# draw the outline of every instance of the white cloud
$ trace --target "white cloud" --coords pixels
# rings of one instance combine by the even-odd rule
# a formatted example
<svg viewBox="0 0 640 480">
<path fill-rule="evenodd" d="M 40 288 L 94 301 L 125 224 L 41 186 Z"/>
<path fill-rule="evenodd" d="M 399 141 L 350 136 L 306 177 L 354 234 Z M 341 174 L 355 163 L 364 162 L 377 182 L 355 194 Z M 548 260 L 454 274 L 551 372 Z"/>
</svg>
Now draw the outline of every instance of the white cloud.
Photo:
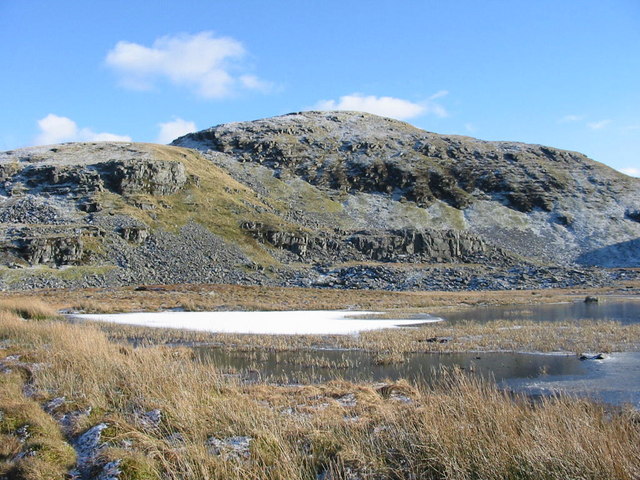
<svg viewBox="0 0 640 480">
<path fill-rule="evenodd" d="M 580 121 L 584 119 L 584 116 L 580 115 L 571 114 L 567 115 L 566 115 L 557 121 L 560 123 L 569 123 L 576 122 Z"/>
<path fill-rule="evenodd" d="M 620 169 L 620 171 L 630 176 L 640 177 L 640 168 L 630 167 L 626 168 L 624 168 Z"/>
<path fill-rule="evenodd" d="M 157 143 L 166 144 L 179 137 L 197 130 L 196 124 L 193 122 L 184 120 L 180 118 L 175 118 L 175 120 L 159 124 L 160 130 L 157 140 Z"/>
<path fill-rule="evenodd" d="M 606 119 L 600 121 L 588 123 L 587 125 L 590 129 L 594 130 L 598 130 L 602 129 L 611 123 L 611 119 Z"/>
<path fill-rule="evenodd" d="M 267 93 L 273 89 L 273 84 L 269 82 L 264 81 L 253 75 L 243 75 L 239 77 L 240 83 L 246 88 L 248 89 L 260 91 Z"/>
<path fill-rule="evenodd" d="M 390 97 L 365 96 L 357 93 L 340 97 L 338 101 L 334 100 L 323 100 L 317 103 L 314 108 L 320 110 L 337 110 L 360 111 L 397 119 L 404 120 L 413 118 L 427 114 L 433 114 L 439 117 L 444 117 L 448 116 L 447 111 L 440 105 L 434 102 L 433 99 L 442 97 L 449 92 L 442 91 L 437 93 L 425 102 L 415 103 L 400 98 Z"/>
<path fill-rule="evenodd" d="M 429 97 L 430 100 L 434 100 L 448 95 L 450 93 L 446 90 L 441 90 L 437 92 Z"/>
<path fill-rule="evenodd" d="M 263 91 L 270 85 L 253 75 L 241 74 L 236 77 L 233 73 L 242 68 L 240 62 L 247 52 L 239 41 L 228 37 L 214 37 L 212 32 L 205 31 L 192 35 L 185 34 L 174 36 L 166 36 L 156 39 L 150 48 L 136 43 L 121 41 L 107 54 L 106 64 L 119 73 L 122 86 L 135 89 L 151 89 L 158 80 L 165 79 L 174 85 L 183 86 L 194 90 L 198 95 L 209 99 L 226 97 L 232 94 L 240 88 Z"/>
<path fill-rule="evenodd" d="M 50 114 L 37 121 L 40 132 L 35 139 L 35 144 L 42 145 L 72 141 L 131 141 L 131 137 L 113 134 L 105 132 L 97 133 L 88 128 L 79 128 L 73 120 L 53 114 Z"/>
</svg>

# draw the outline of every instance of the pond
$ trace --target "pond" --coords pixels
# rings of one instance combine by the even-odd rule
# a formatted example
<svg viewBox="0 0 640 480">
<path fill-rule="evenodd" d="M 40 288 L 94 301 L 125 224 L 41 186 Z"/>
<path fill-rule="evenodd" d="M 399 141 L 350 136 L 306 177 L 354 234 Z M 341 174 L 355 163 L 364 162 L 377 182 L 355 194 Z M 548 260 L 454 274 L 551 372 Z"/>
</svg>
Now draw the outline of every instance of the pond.
<svg viewBox="0 0 640 480">
<path fill-rule="evenodd" d="M 499 319 L 519 321 L 523 320 L 544 321 L 577 321 L 582 320 L 615 321 L 625 324 L 640 323 L 640 298 L 632 297 L 600 297 L 598 302 L 587 303 L 582 300 L 568 303 L 525 305 L 484 306 L 466 308 L 461 310 L 437 310 L 435 314 L 444 318 L 451 324 L 466 320 L 472 320 L 478 322 L 486 322 Z"/>
<path fill-rule="evenodd" d="M 416 382 L 431 384 L 442 367 L 449 368 L 457 367 L 467 372 L 496 382 L 499 387 L 533 396 L 563 393 L 592 398 L 615 405 L 630 404 L 640 409 L 640 353 L 614 353 L 601 360 L 581 360 L 575 355 L 520 353 L 507 352 L 408 354 L 403 355 L 401 363 L 384 364 L 379 361 L 385 359 L 362 351 L 326 350 L 283 352 L 255 351 L 245 352 L 207 347 L 196 347 L 195 351 L 198 358 L 213 365 L 224 374 L 236 376 L 245 381 L 265 381 L 278 383 L 299 384 L 341 379 L 352 381 L 380 382 L 397 380 L 403 378 Z"/>
<path fill-rule="evenodd" d="M 576 356 L 508 353 L 504 352 L 480 353 L 454 353 L 408 354 L 400 355 L 402 362 L 387 363 L 384 359 L 368 352 L 349 350 L 324 350 L 275 352 L 269 351 L 252 351 L 248 352 L 206 347 L 196 347 L 197 357 L 214 365 L 223 372 L 231 373 L 240 372 L 250 378 L 268 379 L 277 382 L 301 383 L 309 381 L 319 382 L 337 379 L 353 381 L 377 381 L 405 379 L 416 381 L 430 381 L 441 367 L 458 367 L 488 379 L 493 378 L 498 382 L 514 378 L 534 378 L 545 375 L 584 375 L 588 369 Z"/>
<path fill-rule="evenodd" d="M 458 367 L 472 374 L 495 380 L 499 386 L 535 396 L 562 392 L 594 398 L 613 404 L 630 403 L 640 409 L 640 353 L 615 353 L 603 360 L 580 361 L 575 355 L 548 355 L 525 353 L 474 353 L 408 354 L 392 358 L 360 351 L 319 350 L 287 352 L 254 351 L 246 352 L 208 347 L 195 348 L 199 357 L 224 372 L 250 381 L 264 380 L 288 383 L 317 382 L 341 378 L 356 381 L 377 381 L 401 379 L 431 382 L 440 367 Z M 410 320 L 348 318 L 373 312 L 335 311 L 291 311 L 287 312 L 171 312 L 106 315 L 75 315 L 74 318 L 159 327 L 179 328 L 219 332 L 280 334 L 353 334 L 364 330 L 408 326 L 441 320 L 426 313 Z M 598 303 L 575 302 L 571 303 L 513 306 L 474 307 L 469 309 L 434 312 L 452 324 L 466 320 L 484 322 L 496 319 L 546 321 L 579 321 L 583 320 L 616 321 L 625 324 L 638 323 L 640 319 L 640 298 L 601 298 Z"/>
</svg>

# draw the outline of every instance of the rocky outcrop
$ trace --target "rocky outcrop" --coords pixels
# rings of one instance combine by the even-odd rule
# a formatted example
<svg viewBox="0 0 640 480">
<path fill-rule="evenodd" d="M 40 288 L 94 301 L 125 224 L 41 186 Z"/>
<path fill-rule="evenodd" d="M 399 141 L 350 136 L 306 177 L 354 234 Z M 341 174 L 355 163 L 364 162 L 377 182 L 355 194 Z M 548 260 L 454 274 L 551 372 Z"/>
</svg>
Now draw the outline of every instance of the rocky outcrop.
<svg viewBox="0 0 640 480">
<path fill-rule="evenodd" d="M 78 236 L 55 235 L 46 237 L 23 237 L 15 242 L 16 249 L 21 257 L 32 265 L 41 264 L 52 264 L 57 266 L 66 265 L 73 265 L 81 262 L 84 252 L 82 239 Z"/>
<path fill-rule="evenodd" d="M 636 222 L 640 222 L 640 210 L 636 210 L 628 209 L 625 213 L 626 218 L 627 218 Z"/>
<path fill-rule="evenodd" d="M 106 234 L 102 229 L 93 226 L 43 225 L 34 224 L 30 226 L 10 227 L 0 231 L 0 251 L 8 262 L 16 266 L 38 265 L 43 264 L 52 266 L 81 265 L 85 264 L 89 255 L 85 247 L 87 239 L 95 239 L 99 242 Z"/>
<path fill-rule="evenodd" d="M 39 166 L 28 166 L 21 170 L 18 175 L 20 181 L 32 192 L 42 192 L 54 195 L 64 195 L 71 194 L 75 196 L 98 192 L 104 190 L 103 180 L 97 171 L 86 167 L 72 166 L 41 165 Z"/>
<path fill-rule="evenodd" d="M 450 230 L 422 230 L 406 229 L 383 231 L 360 231 L 350 232 L 337 230 L 331 233 L 300 231 L 289 231 L 277 227 L 255 222 L 244 222 L 241 227 L 262 243 L 294 253 L 303 259 L 319 262 L 325 262 L 330 259 L 339 261 L 370 260 L 389 262 L 456 262 L 492 260 L 496 262 L 504 263 L 510 260 L 509 255 L 501 249 L 490 246 L 477 236 L 470 233 Z"/>
<path fill-rule="evenodd" d="M 281 228 L 258 222 L 242 222 L 241 228 L 262 243 L 266 243 L 276 248 L 283 249 L 298 255 L 302 259 L 319 257 L 327 259 L 337 254 L 343 246 L 340 241 L 335 238 L 322 233 L 315 233 L 301 230 L 295 231 L 288 231 Z"/>
<path fill-rule="evenodd" d="M 169 195 L 180 191 L 188 181 L 184 165 L 178 162 L 153 159 L 119 159 L 80 165 L 26 165 L 22 168 L 16 163 L 4 165 L 0 173 L 0 179 L 4 179 L 4 188 L 9 196 L 29 194 L 62 195 L 76 198 L 89 197 L 106 189 L 121 195 L 141 194 L 160 195 Z"/>
<path fill-rule="evenodd" d="M 132 226 L 122 226 L 117 229 L 120 236 L 124 239 L 130 242 L 137 244 L 142 244 L 150 235 L 149 231 L 146 227 Z"/>
<path fill-rule="evenodd" d="M 100 174 L 108 188 L 116 193 L 124 195 L 141 193 L 155 195 L 168 195 L 173 194 L 181 190 L 187 182 L 187 177 L 184 165 L 178 162 L 157 160 L 113 160 L 108 162 L 96 164 L 95 167 Z"/>
<path fill-rule="evenodd" d="M 492 248 L 477 236 L 469 233 L 450 230 L 441 231 L 435 230 L 410 230 L 406 229 L 383 232 L 359 232 L 350 236 L 348 240 L 359 251 L 369 258 L 384 261 L 419 261 L 450 262 L 465 261 L 475 258 L 480 258 L 485 255 L 491 253 L 494 258 L 501 255 L 506 260 L 506 255 L 498 249 Z"/>
</svg>

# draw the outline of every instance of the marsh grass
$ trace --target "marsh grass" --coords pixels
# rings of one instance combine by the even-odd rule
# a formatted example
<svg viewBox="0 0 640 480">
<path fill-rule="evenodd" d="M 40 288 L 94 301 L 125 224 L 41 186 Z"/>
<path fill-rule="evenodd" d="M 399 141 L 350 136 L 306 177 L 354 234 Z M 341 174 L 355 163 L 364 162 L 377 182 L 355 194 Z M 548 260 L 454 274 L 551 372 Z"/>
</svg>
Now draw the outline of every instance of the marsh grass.
<svg viewBox="0 0 640 480">
<path fill-rule="evenodd" d="M 0 298 L 27 297 L 37 298 L 62 309 L 81 310 L 87 313 L 110 313 L 140 311 L 155 311 L 179 308 L 196 311 L 235 310 L 330 310 L 343 309 L 381 311 L 407 314 L 420 314 L 438 308 L 465 308 L 470 306 L 489 305 L 554 303 L 572 301 L 587 295 L 599 295 L 614 291 L 614 289 L 513 291 L 469 292 L 400 292 L 273 287 L 205 284 L 183 284 L 136 287 L 123 287 L 102 289 L 44 290 L 17 293 L 0 292 Z"/>
<path fill-rule="evenodd" d="M 0 299 L 0 313 L 11 313 L 25 319 L 38 320 L 51 319 L 59 316 L 55 308 L 48 304 L 36 298 L 24 298 L 16 297 L 14 298 Z"/>
<path fill-rule="evenodd" d="M 10 359 L 1 360 L 12 372 L 0 374 L 3 387 L 0 397 L 2 447 L 0 465 L 2 475 L 28 479 L 60 478 L 74 460 L 69 441 L 92 426 L 105 421 L 100 461 L 121 460 L 122 478 L 316 479 L 318 475 L 333 479 L 368 478 L 473 479 L 528 478 L 560 479 L 569 478 L 632 479 L 640 476 L 640 419 L 634 409 L 611 410 L 592 402 L 561 397 L 545 399 L 533 404 L 525 398 L 497 390 L 494 385 L 453 370 L 441 370 L 434 386 L 414 385 L 404 382 L 381 385 L 340 381 L 311 385 L 244 384 L 220 375 L 213 365 L 195 360 L 186 349 L 163 346 L 136 348 L 111 341 L 105 332 L 93 325 L 77 325 L 62 321 L 26 320 L 6 311 L 0 315 L 0 355 L 21 355 L 22 368 L 12 368 Z M 210 437 L 223 439 L 236 436 L 251 437 L 248 454 L 215 453 L 208 444 Z M 91 406 L 91 414 L 83 415 L 63 433 L 54 418 L 76 411 L 86 411 Z M 36 443 L 22 443 L 19 429 L 28 424 L 33 434 L 26 442 L 39 442 L 34 454 L 18 457 Z M 51 415 L 45 413 L 40 405 L 62 395 L 67 401 Z M 162 420 L 156 425 L 144 421 L 144 412 L 159 408 Z M 409 397 L 409 403 L 395 400 L 394 391 Z M 24 396 L 24 384 L 29 383 L 30 396 Z"/>
<path fill-rule="evenodd" d="M 381 363 L 396 363 L 403 360 L 402 354 L 483 351 L 543 352 L 559 352 L 566 353 L 640 351 L 640 324 L 622 324 L 618 322 L 585 320 L 540 322 L 530 321 L 495 320 L 490 322 L 458 322 L 452 326 L 446 322 L 430 323 L 417 327 L 365 331 L 356 336 L 346 335 L 267 335 L 214 333 L 91 322 L 95 327 L 105 332 L 111 340 L 139 345 L 172 345 L 207 346 L 244 352 L 259 351 L 303 351 L 323 349 L 339 349 L 362 350 L 381 357 Z"/>
</svg>

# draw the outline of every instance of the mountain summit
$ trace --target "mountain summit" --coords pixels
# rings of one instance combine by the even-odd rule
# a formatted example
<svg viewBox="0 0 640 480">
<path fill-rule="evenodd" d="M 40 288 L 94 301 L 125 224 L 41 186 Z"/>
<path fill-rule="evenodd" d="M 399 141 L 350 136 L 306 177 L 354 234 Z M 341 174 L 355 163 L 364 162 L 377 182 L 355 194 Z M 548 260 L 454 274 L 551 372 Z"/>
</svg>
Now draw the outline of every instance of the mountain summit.
<svg viewBox="0 0 640 480">
<path fill-rule="evenodd" d="M 197 149 L 204 152 L 221 152 L 241 163 L 249 162 L 269 169 L 275 177 L 289 183 L 302 180 L 334 196 L 342 194 L 343 216 L 350 219 L 356 227 L 373 225 L 377 228 L 445 228 L 477 234 L 488 242 L 525 256 L 554 262 L 609 266 L 638 265 L 640 252 L 637 240 L 640 236 L 640 180 L 629 177 L 577 153 L 543 146 L 511 142 L 489 142 L 461 136 L 439 135 L 421 130 L 403 122 L 357 112 L 303 112 L 251 122 L 225 124 L 179 138 L 173 144 Z"/>
<path fill-rule="evenodd" d="M 632 274 L 601 267 L 640 267 L 640 182 L 576 153 L 542 146 L 510 142 L 494 142 L 427 132 L 402 122 L 356 112 L 302 112 L 256 121 L 221 125 L 176 139 L 171 146 L 108 142 L 78 143 L 20 149 L 0 154 L 0 287 L 10 288 L 120 285 L 124 284 L 212 282 L 345 288 L 442 289 L 527 288 L 605 284 L 614 276 Z"/>
</svg>

